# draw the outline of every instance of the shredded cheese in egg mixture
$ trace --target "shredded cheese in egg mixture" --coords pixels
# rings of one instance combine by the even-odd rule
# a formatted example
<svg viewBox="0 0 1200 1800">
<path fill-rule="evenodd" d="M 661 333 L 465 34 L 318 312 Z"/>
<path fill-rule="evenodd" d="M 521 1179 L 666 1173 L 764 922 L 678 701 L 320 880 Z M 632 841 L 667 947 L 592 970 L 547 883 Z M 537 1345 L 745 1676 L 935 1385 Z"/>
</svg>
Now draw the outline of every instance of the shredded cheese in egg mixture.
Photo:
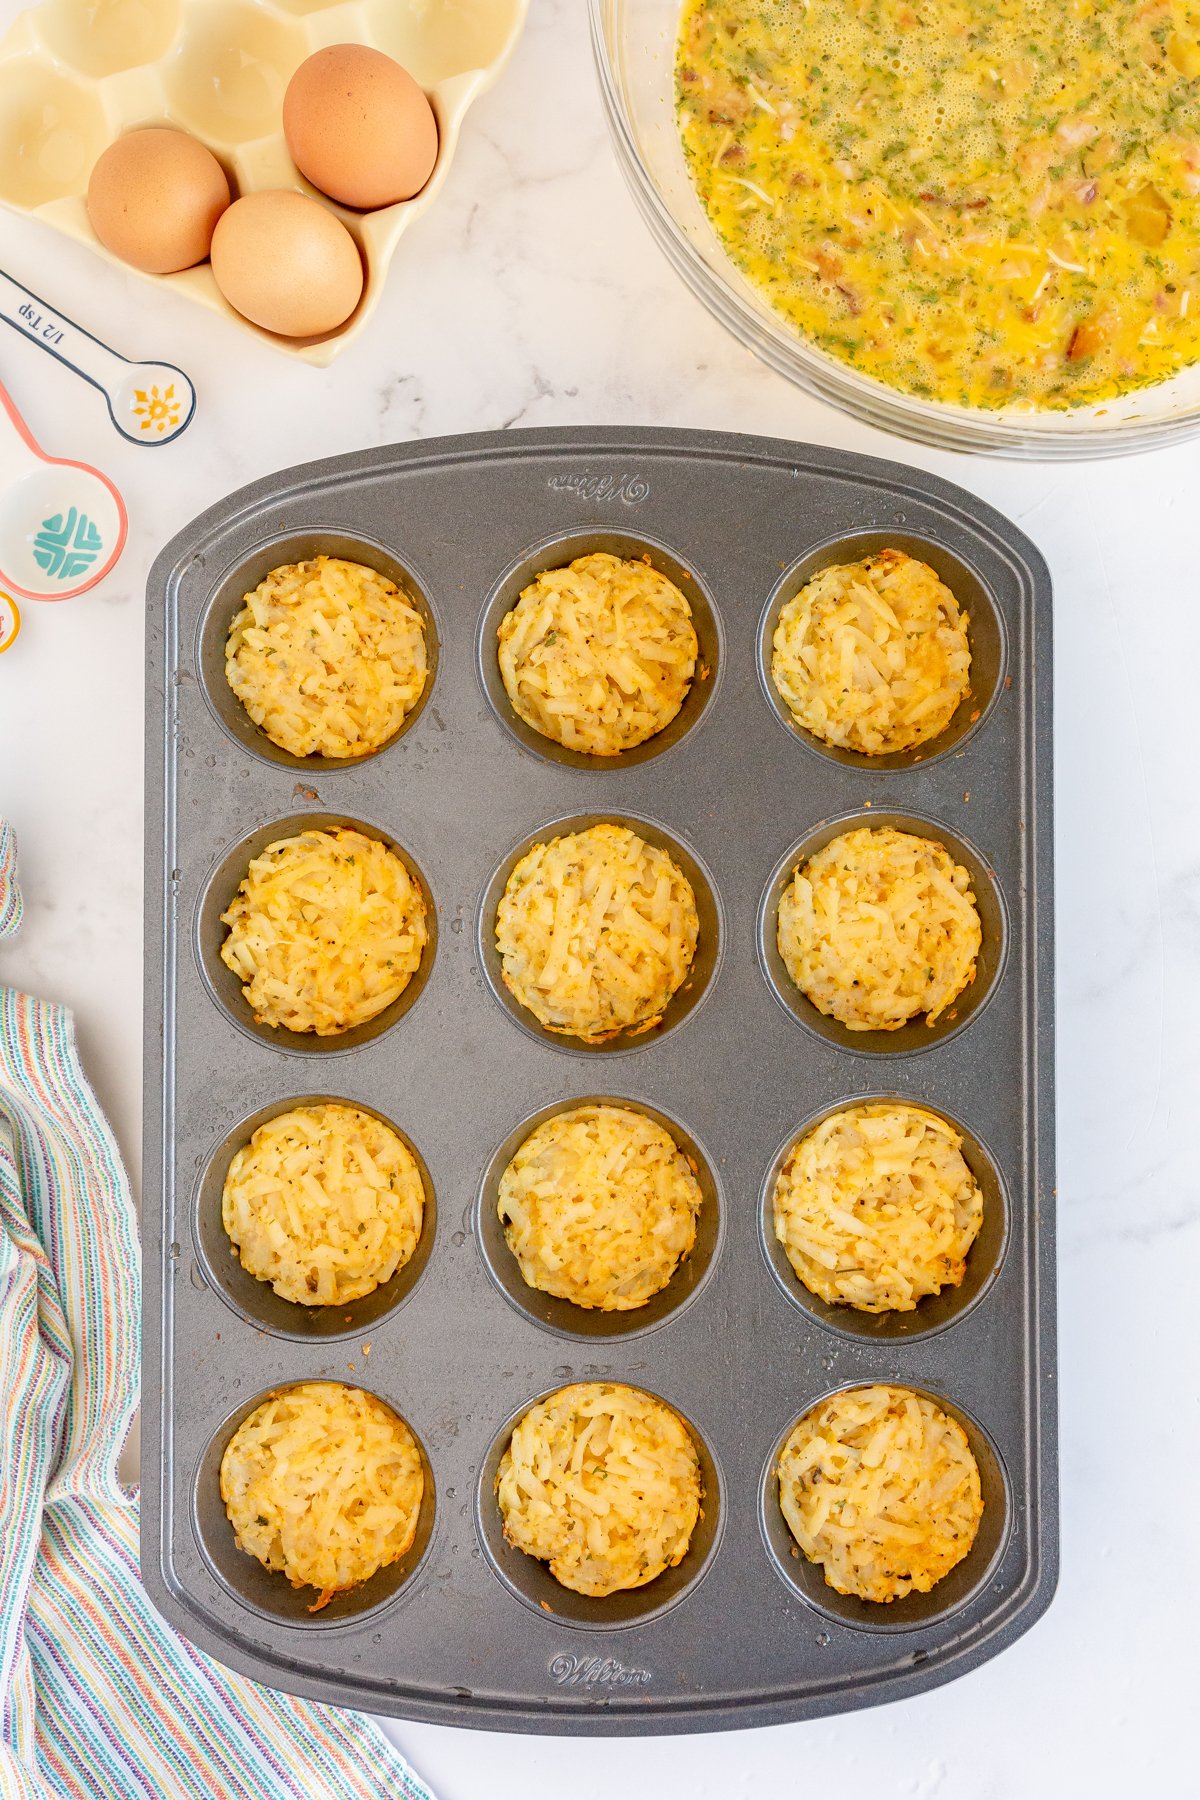
<svg viewBox="0 0 1200 1800">
<path fill-rule="evenodd" d="M 693 1248 L 702 1194 L 694 1169 L 669 1133 L 645 1114 L 632 1108 L 588 1103 L 547 1119 L 525 1139 L 500 1178 L 497 1208 L 509 1245 L 529 1286 L 588 1308 L 623 1311 L 638 1308 L 667 1285 L 680 1262 Z"/>
<path fill-rule="evenodd" d="M 784 1446 L 778 1466 L 780 1505 L 790 1530 L 803 1554 L 823 1568 L 826 1583 L 837 1592 L 884 1604 L 916 1592 L 928 1592 L 967 1555 L 974 1542 L 984 1507 L 978 1467 L 962 1426 L 932 1402 L 903 1388 L 879 1385 L 848 1390 L 819 1403 L 799 1422 Z"/>
<path fill-rule="evenodd" d="M 397 1133 L 373 1115 L 346 1104 L 330 1103 L 295 1107 L 260 1125 L 231 1161 L 222 1192 L 223 1225 L 247 1272 L 270 1284 L 282 1298 L 305 1305 L 339 1305 L 369 1294 L 409 1261 L 421 1235 L 425 1191 L 413 1156 Z"/>
<path fill-rule="evenodd" d="M 700 1513 L 702 1486 L 697 1451 L 688 1429 L 669 1406 L 636 1388 L 598 1381 L 567 1386 L 528 1410 L 515 1429 L 498 1469 L 497 1492 L 507 1542 L 529 1555 L 548 1562 L 552 1574 L 564 1587 L 595 1598 L 646 1584 L 684 1558 Z"/>
<path fill-rule="evenodd" d="M 967 869 L 955 863 L 942 844 L 888 827 L 859 828 L 836 837 L 798 869 L 778 902 L 778 948 L 790 978 L 821 1012 L 836 1019 L 852 1031 L 895 1030 L 922 1013 L 931 1027 L 974 978 L 983 933 Z"/>
<path fill-rule="evenodd" d="M 908 750 L 936 738 L 947 727 L 968 690 L 971 659 L 966 617 L 953 594 L 929 566 L 898 550 L 886 549 L 862 561 L 828 567 L 815 576 L 782 608 L 773 639 L 772 680 L 796 722 L 829 744 L 871 755 Z"/>
<path fill-rule="evenodd" d="M 517 714 L 540 734 L 574 751 L 596 756 L 613 756 L 647 741 L 671 722 L 685 700 L 696 667 L 697 640 L 687 599 L 671 581 L 647 563 L 596 552 L 537 576 L 499 626 L 499 663 L 506 691 Z"/>
<path fill-rule="evenodd" d="M 919 1107 L 899 1102 L 870 1102 L 843 1109 L 818 1122 L 791 1150 L 778 1176 L 774 1197 L 774 1231 L 801 1283 L 822 1300 L 870 1313 L 913 1311 L 922 1298 L 963 1282 L 968 1254 L 983 1222 L 983 1196 L 961 1152 L 962 1136 L 939 1117 Z"/>
<path fill-rule="evenodd" d="M 700 931 L 692 885 L 665 850 L 646 842 L 628 827 L 605 823 L 534 846 L 513 868 L 497 910 L 496 937 L 504 982 L 514 997 L 551 1031 L 597 1043 L 624 1030 L 643 1031 L 652 1027 L 688 976 Z"/>
<path fill-rule="evenodd" d="M 427 679 L 426 628 L 419 612 L 393 582 L 373 569 L 344 559 L 319 556 L 313 561 L 280 566 L 244 597 L 243 607 L 232 620 L 226 650 L 226 677 L 252 719 L 276 745 L 296 756 L 357 757 L 389 741 L 420 698 Z"/>
<path fill-rule="evenodd" d="M 337 1382 L 309 1382 L 276 1393 L 248 1416 L 232 1437 L 220 1462 L 220 1492 L 239 1547 L 271 1570 L 283 1572 L 294 1587 L 312 1586 L 320 1592 L 310 1611 L 320 1611 L 337 1593 L 357 1586 L 404 1555 L 414 1542 L 425 1483 L 420 1454 L 408 1426 L 375 1396 Z"/>
<path fill-rule="evenodd" d="M 676 66 L 679 128 L 692 182 L 725 250 L 753 286 L 803 337 L 863 374 L 922 399 L 977 408 L 1059 409 L 1101 403 L 1200 361 L 1200 7 L 1195 0 L 907 0 L 684 0 Z"/>
<path fill-rule="evenodd" d="M 334 1035 L 372 1019 L 398 998 L 418 968 L 428 938 L 425 899 L 404 864 L 384 843 L 348 828 L 309 831 L 275 842 L 253 861 L 222 921 L 230 931 L 220 950 L 222 960 L 244 983 L 242 991 L 258 1022 L 321 1036 Z"/>
</svg>

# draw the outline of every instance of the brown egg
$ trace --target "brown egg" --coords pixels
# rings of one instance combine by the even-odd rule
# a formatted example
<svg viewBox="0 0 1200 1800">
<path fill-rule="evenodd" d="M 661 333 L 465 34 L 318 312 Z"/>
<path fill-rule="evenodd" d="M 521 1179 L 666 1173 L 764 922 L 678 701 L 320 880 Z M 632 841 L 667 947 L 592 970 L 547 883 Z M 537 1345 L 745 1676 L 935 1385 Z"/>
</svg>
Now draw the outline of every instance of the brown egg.
<svg viewBox="0 0 1200 1800">
<path fill-rule="evenodd" d="M 87 206 L 90 222 L 102 244 L 121 260 L 150 273 L 166 273 L 190 267 L 206 259 L 216 224 L 230 203 L 230 188 L 221 165 L 206 147 L 182 131 L 156 127 L 131 131 L 114 141 L 97 160 L 88 183 Z"/>
<path fill-rule="evenodd" d="M 433 170 L 438 150 L 437 124 L 426 96 L 407 71 L 384 53 L 364 45 L 342 44 L 326 47 L 307 58 L 292 75 L 283 102 L 283 126 L 289 149 L 297 168 L 316 188 L 345 205 L 364 210 L 384 207 L 413 196 L 424 186 Z"/>
<path fill-rule="evenodd" d="M 211 249 L 212 273 L 223 296 L 239 313 L 265 329 L 289 337 L 319 336 L 335 329 L 351 315 L 363 291 L 363 267 L 357 246 L 341 221 L 315 199 L 292 191 L 272 190 L 246 194 L 227 209 L 214 232 Z"/>
</svg>

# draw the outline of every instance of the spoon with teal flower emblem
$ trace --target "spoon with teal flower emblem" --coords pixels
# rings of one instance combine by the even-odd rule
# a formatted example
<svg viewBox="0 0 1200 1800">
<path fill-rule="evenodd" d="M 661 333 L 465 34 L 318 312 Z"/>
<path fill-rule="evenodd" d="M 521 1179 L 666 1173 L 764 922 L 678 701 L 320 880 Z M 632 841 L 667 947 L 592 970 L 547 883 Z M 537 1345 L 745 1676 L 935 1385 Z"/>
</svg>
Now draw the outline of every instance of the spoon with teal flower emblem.
<svg viewBox="0 0 1200 1800">
<path fill-rule="evenodd" d="M 112 570 L 124 546 L 129 523 L 121 494 L 110 479 L 90 465 L 50 456 L 39 447 L 8 393 L 0 385 L 0 584 L 24 598 L 43 600 L 70 599 L 96 585 Z"/>
</svg>

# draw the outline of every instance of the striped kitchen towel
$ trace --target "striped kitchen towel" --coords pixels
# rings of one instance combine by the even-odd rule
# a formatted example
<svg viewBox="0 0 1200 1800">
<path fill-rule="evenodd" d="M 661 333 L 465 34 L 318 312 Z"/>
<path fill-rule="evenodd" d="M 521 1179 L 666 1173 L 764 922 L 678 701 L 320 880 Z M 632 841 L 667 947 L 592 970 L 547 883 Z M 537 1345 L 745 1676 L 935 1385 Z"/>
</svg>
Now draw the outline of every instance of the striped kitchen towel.
<svg viewBox="0 0 1200 1800">
<path fill-rule="evenodd" d="M 431 1800 L 428 1791 L 369 1718 L 278 1694 L 221 1667 L 178 1636 L 153 1610 L 139 1581 L 137 1501 L 119 1483 L 116 1464 L 137 1403 L 139 1270 L 132 1200 L 114 1140 L 81 1071 L 67 1011 L 0 987 L 0 1576 L 0 1796 L 14 1800 Z M 0 819 L 0 937 L 11 935 L 20 917 L 12 830 Z"/>
</svg>

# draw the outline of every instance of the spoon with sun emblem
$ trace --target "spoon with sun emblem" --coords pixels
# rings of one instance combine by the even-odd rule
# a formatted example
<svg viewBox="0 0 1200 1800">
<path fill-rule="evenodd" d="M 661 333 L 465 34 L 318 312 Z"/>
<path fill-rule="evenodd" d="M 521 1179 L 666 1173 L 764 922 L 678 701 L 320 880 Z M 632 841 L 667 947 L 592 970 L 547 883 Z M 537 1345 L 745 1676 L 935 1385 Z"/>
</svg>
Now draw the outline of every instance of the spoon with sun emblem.
<svg viewBox="0 0 1200 1800">
<path fill-rule="evenodd" d="M 125 439 L 141 445 L 163 445 L 178 437 L 192 420 L 196 403 L 195 389 L 189 378 L 174 365 L 145 361 L 131 362 L 64 316 L 0 270 L 0 318 L 63 363 L 104 394 L 113 424 Z"/>
</svg>

